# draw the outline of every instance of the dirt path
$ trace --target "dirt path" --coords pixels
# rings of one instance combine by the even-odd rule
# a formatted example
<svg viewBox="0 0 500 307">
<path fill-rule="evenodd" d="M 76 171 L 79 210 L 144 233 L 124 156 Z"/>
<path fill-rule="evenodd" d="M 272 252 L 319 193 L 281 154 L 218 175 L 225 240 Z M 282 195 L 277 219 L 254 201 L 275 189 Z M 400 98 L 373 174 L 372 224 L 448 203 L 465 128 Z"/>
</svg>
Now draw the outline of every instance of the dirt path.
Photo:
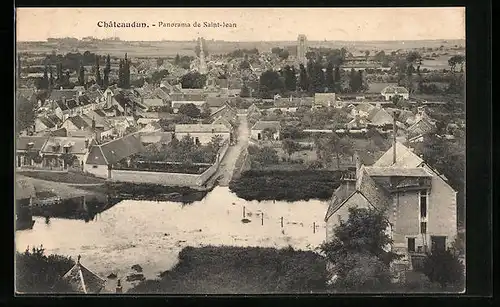
<svg viewBox="0 0 500 307">
<path fill-rule="evenodd" d="M 225 155 L 217 172 L 212 178 L 220 178 L 219 183 L 220 186 L 228 186 L 230 182 L 234 172 L 236 162 L 242 151 L 248 147 L 249 141 L 249 130 L 248 125 L 247 118 L 246 114 L 238 114 L 240 122 L 238 129 L 237 143 L 229 148 Z"/>
</svg>

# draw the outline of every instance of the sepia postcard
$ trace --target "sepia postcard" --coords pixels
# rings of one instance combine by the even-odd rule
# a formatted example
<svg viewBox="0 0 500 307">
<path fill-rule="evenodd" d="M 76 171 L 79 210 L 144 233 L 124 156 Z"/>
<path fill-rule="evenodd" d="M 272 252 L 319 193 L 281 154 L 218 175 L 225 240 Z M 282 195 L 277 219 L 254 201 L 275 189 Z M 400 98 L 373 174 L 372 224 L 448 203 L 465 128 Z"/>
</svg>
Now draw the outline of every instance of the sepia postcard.
<svg viewBox="0 0 500 307">
<path fill-rule="evenodd" d="M 363 293 L 462 293 L 465 289 L 465 8 L 57 8 L 16 8 L 15 183 L 15 294 L 268 294 Z"/>
</svg>

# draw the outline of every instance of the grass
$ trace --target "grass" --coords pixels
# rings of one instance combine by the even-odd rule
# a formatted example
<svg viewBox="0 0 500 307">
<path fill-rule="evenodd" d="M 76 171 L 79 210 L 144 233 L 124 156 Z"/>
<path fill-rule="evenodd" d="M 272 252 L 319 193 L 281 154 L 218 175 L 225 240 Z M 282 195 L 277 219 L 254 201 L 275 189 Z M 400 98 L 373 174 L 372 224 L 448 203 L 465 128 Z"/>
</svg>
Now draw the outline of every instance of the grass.
<svg viewBox="0 0 500 307">
<path fill-rule="evenodd" d="M 179 262 L 171 271 L 167 271 L 161 274 L 161 279 L 144 281 L 131 289 L 128 293 L 160 293 L 183 294 L 251 294 L 274 293 L 324 293 L 327 279 L 326 262 L 322 256 L 310 251 L 296 251 L 291 248 L 281 249 L 254 247 L 207 246 L 198 248 L 186 247 L 179 253 Z"/>
<path fill-rule="evenodd" d="M 64 183 L 77 184 L 98 184 L 106 182 L 104 179 L 99 178 L 89 175 L 77 172 L 63 172 L 29 171 L 22 171 L 17 173 L 18 174 L 37 179 Z"/>
<path fill-rule="evenodd" d="M 315 199 L 326 200 L 330 198 L 334 190 L 339 185 L 341 172 L 337 171 L 314 170 L 276 171 L 262 170 L 251 170 L 243 173 L 240 178 L 231 181 L 229 185 L 230 190 L 236 194 L 237 196 L 246 200 L 278 200 L 293 201 Z"/>
</svg>

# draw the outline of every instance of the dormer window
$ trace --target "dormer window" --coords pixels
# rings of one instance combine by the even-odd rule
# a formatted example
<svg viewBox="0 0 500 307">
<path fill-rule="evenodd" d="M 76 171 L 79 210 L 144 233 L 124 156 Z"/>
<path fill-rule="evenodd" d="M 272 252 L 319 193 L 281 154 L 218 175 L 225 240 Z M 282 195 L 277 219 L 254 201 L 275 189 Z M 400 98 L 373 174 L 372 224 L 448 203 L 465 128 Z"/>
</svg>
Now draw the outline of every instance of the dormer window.
<svg viewBox="0 0 500 307">
<path fill-rule="evenodd" d="M 29 142 L 27 145 L 27 148 L 30 149 L 34 147 L 34 143 L 33 142 Z"/>
</svg>

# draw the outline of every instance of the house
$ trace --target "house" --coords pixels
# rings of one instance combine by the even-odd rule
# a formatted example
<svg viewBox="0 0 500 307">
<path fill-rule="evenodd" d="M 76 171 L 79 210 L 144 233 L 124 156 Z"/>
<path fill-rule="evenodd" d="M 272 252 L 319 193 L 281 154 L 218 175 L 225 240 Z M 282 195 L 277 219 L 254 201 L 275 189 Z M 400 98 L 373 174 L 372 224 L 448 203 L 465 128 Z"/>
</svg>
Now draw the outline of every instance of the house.
<svg viewBox="0 0 500 307">
<path fill-rule="evenodd" d="M 144 107 L 145 105 L 145 110 L 146 112 L 155 110 L 162 107 L 167 106 L 165 102 L 162 99 L 158 98 L 143 98 L 141 99 L 141 103 Z"/>
<path fill-rule="evenodd" d="M 143 128 L 149 124 L 153 122 L 157 122 L 161 119 L 157 118 L 139 118 L 137 121 L 138 128 L 142 129 Z"/>
<path fill-rule="evenodd" d="M 373 109 L 376 107 L 368 103 L 361 103 L 351 108 L 351 115 L 354 117 L 359 116 L 360 118 L 364 118 L 368 117 L 368 116 Z"/>
<path fill-rule="evenodd" d="M 251 103 L 253 104 L 247 109 L 247 113 L 249 116 L 255 114 L 261 115 L 262 114 L 261 110 L 257 107 L 255 103 Z"/>
<path fill-rule="evenodd" d="M 326 238 L 329 242 L 334 236 L 333 230 L 339 223 L 339 219 L 346 220 L 348 216 L 348 209 L 353 207 L 364 208 L 373 208 L 384 211 L 391 225 L 389 231 L 393 242 L 391 248 L 410 256 L 417 255 L 429 250 L 445 249 L 451 245 L 457 233 L 456 191 L 449 185 L 446 178 L 435 170 L 403 144 L 397 142 L 371 166 L 364 166 L 356 156 L 356 174 L 344 178 L 341 184 L 333 194 L 325 218 L 326 224 Z"/>
<path fill-rule="evenodd" d="M 382 127 L 393 124 L 393 118 L 385 109 L 381 108 L 375 108 L 371 110 L 366 119 L 374 126 L 378 127 Z"/>
<path fill-rule="evenodd" d="M 386 86 L 381 92 L 381 94 L 385 99 L 387 101 L 391 100 L 394 96 L 399 96 L 406 100 L 410 99 L 409 98 L 409 92 L 406 88 L 398 86 Z"/>
<path fill-rule="evenodd" d="M 363 129 L 367 127 L 368 121 L 365 119 L 358 116 L 355 116 L 350 122 L 346 124 L 347 129 L 353 130 L 358 129 Z"/>
<path fill-rule="evenodd" d="M 215 111 L 211 113 L 210 118 L 215 119 L 222 117 L 229 121 L 230 122 L 235 123 L 237 120 L 237 110 L 236 110 L 229 105 L 230 104 L 225 103 L 224 105 Z"/>
<path fill-rule="evenodd" d="M 104 289 L 106 281 L 97 275 L 81 264 L 81 258 L 79 255 L 76 263 L 68 272 L 67 271 L 61 279 L 65 281 L 71 286 L 73 290 L 79 293 L 88 294 L 98 294 Z"/>
<path fill-rule="evenodd" d="M 270 137 L 273 140 L 279 140 L 280 138 L 281 126 L 279 121 L 257 121 L 251 129 L 251 138 L 255 140 L 264 140 Z M 266 131 L 272 132 L 272 136 L 268 136 Z"/>
<path fill-rule="evenodd" d="M 172 107 L 173 113 L 178 113 L 179 109 L 182 105 L 192 104 L 196 106 L 201 111 L 206 103 L 204 100 L 198 101 L 190 101 L 185 100 L 181 101 L 172 101 Z"/>
<path fill-rule="evenodd" d="M 92 124 L 90 123 L 80 115 L 76 115 L 76 116 L 69 117 L 62 123 L 61 128 L 65 128 L 69 131 L 79 130 L 83 130 L 88 129 L 92 127 Z"/>
<path fill-rule="evenodd" d="M 206 98 L 206 103 L 210 109 L 211 113 L 213 113 L 225 106 L 227 102 L 227 98 L 221 97 L 210 97 L 210 96 Z"/>
<path fill-rule="evenodd" d="M 102 144 L 94 144 L 89 150 L 86 162 L 84 165 L 84 170 L 97 176 L 103 178 L 111 178 L 111 172 L 113 165 L 120 161 L 144 150 L 144 148 L 141 142 L 139 133 L 132 133 L 120 138 L 109 141 Z"/>
<path fill-rule="evenodd" d="M 16 165 L 18 168 L 22 167 L 39 166 L 42 162 L 42 158 L 41 151 L 48 139 L 48 136 L 19 136 L 16 141 Z"/>
<path fill-rule="evenodd" d="M 231 130 L 222 124 L 176 124 L 175 127 L 175 137 L 179 140 L 186 136 L 192 137 L 194 142 L 197 144 L 207 144 L 211 141 L 213 136 L 220 135 L 224 141 L 231 141 Z"/>
<path fill-rule="evenodd" d="M 44 145 L 41 150 L 43 157 L 43 166 L 48 168 L 53 167 L 59 167 L 63 166 L 66 168 L 67 166 L 61 157 L 64 154 L 69 154 L 75 156 L 76 160 L 73 161 L 73 165 L 79 165 L 83 166 L 88 150 L 93 142 L 91 138 L 73 137 L 55 137 L 51 136 Z"/>
<path fill-rule="evenodd" d="M 139 132 L 156 132 L 163 131 L 162 126 L 157 122 L 159 121 L 155 121 L 148 123 L 148 124 L 139 130 Z"/>
<path fill-rule="evenodd" d="M 315 93 L 314 100 L 312 107 L 314 109 L 326 107 L 333 107 L 336 101 L 336 97 L 335 93 Z"/>
<path fill-rule="evenodd" d="M 48 116 L 40 116 L 35 119 L 34 124 L 35 127 L 34 132 L 37 133 L 43 131 L 45 131 L 51 129 L 56 128 L 57 124 L 51 121 Z"/>
</svg>

